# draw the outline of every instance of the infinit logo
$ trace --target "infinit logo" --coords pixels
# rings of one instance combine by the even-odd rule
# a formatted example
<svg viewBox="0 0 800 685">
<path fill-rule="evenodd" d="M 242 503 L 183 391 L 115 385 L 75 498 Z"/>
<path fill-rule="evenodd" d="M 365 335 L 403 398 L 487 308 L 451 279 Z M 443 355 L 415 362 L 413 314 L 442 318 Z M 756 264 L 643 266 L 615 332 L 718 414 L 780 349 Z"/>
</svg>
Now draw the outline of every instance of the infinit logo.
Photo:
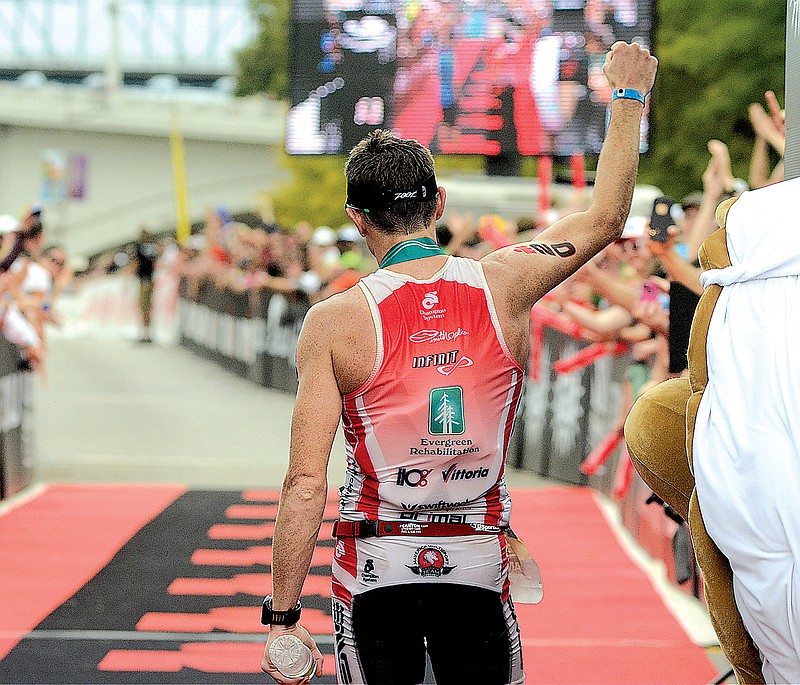
<svg viewBox="0 0 800 685">
<path fill-rule="evenodd" d="M 452 351 L 412 357 L 412 368 L 427 368 L 433 366 L 443 375 L 448 376 L 460 368 L 468 368 L 474 364 L 473 360 L 465 356 L 459 356 L 459 350 L 450 350 Z"/>
<path fill-rule="evenodd" d="M 448 376 L 459 368 L 467 368 L 473 365 L 473 360 L 465 356 L 463 356 L 454 363 L 442 365 L 437 367 L 437 371 L 443 375 Z"/>
</svg>

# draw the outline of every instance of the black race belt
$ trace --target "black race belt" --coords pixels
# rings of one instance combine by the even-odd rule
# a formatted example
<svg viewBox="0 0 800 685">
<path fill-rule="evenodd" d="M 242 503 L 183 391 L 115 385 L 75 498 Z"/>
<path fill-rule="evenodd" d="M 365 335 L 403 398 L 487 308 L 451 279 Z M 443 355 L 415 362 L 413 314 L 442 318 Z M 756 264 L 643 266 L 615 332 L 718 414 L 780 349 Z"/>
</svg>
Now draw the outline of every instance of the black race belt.
<svg viewBox="0 0 800 685">
<path fill-rule="evenodd" d="M 452 537 L 474 535 L 498 535 L 504 533 L 507 528 L 479 523 L 446 523 L 409 521 L 386 521 L 380 520 L 346 521 L 338 520 L 334 522 L 332 534 L 334 538 L 360 538 L 398 536 Z"/>
</svg>

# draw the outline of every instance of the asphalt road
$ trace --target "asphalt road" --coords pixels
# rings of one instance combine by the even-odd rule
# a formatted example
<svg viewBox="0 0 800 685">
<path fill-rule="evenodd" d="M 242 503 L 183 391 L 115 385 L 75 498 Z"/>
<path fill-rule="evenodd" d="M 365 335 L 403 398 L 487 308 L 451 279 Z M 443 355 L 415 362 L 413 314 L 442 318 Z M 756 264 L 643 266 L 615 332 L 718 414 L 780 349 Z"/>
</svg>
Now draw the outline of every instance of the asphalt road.
<svg viewBox="0 0 800 685">
<path fill-rule="evenodd" d="M 176 483 L 201 489 L 279 488 L 287 465 L 293 396 L 267 389 L 234 375 L 184 349 L 124 340 L 65 337 L 56 333 L 49 338 L 47 382 L 36 382 L 34 445 L 35 480 L 42 482 L 107 482 Z M 329 487 L 336 488 L 343 481 L 344 453 L 340 431 L 334 445 L 328 473 Z M 507 481 L 510 486 L 537 487 L 550 484 L 534 474 L 507 469 Z M 728 665 L 716 646 L 706 650 L 722 673 Z M 677 590 L 673 592 L 685 605 L 687 598 Z M 687 613 L 696 614 L 700 605 L 693 605 Z M 676 615 L 685 612 L 673 605 Z"/>
<path fill-rule="evenodd" d="M 199 488 L 280 487 L 287 463 L 293 396 L 267 389 L 232 374 L 182 348 L 147 345 L 132 341 L 54 336 L 49 337 L 47 381 L 36 383 L 35 472 L 37 480 L 48 482 L 154 482 L 177 483 Z M 336 488 L 344 477 L 344 450 L 340 433 L 335 442 L 329 469 L 329 483 Z M 508 485 L 537 486 L 546 482 L 534 475 L 523 472 L 509 472 Z"/>
</svg>

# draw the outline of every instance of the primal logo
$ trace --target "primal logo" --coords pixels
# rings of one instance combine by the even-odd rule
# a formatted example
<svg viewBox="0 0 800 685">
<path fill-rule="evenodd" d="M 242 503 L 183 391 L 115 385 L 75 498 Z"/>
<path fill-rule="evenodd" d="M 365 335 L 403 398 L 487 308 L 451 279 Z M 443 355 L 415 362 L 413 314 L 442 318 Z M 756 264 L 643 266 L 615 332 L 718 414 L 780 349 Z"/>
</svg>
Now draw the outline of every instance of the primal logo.
<svg viewBox="0 0 800 685">
<path fill-rule="evenodd" d="M 457 566 L 450 566 L 448 556 L 445 550 L 438 546 L 426 546 L 417 548 L 414 555 L 414 563 L 411 565 L 405 565 L 415 574 L 424 577 L 433 577 L 438 578 L 450 573 Z"/>
<path fill-rule="evenodd" d="M 409 336 L 409 340 L 414 343 L 443 342 L 451 342 L 462 336 L 470 334 L 465 330 L 459 328 L 454 331 L 450 331 L 424 330 L 418 331 Z"/>
<path fill-rule="evenodd" d="M 420 487 L 424 487 L 428 485 L 428 481 L 427 478 L 430 473 L 431 469 L 413 469 L 399 468 L 397 476 L 396 483 L 399 486 Z"/>
<path fill-rule="evenodd" d="M 465 425 L 463 391 L 460 385 L 442 388 L 435 388 L 430 391 L 429 398 L 429 433 L 433 435 L 457 435 L 465 433 Z"/>
<path fill-rule="evenodd" d="M 436 513 L 425 513 L 421 514 L 417 512 L 409 512 L 405 511 L 400 513 L 400 519 L 406 520 L 417 521 L 421 516 L 423 521 L 438 523 L 466 523 L 466 514 Z"/>
<path fill-rule="evenodd" d="M 489 468 L 477 468 L 472 470 L 466 469 L 459 469 L 457 464 L 454 464 L 446 470 L 441 472 L 444 483 L 460 480 L 464 480 L 484 478 L 489 475 Z"/>
</svg>

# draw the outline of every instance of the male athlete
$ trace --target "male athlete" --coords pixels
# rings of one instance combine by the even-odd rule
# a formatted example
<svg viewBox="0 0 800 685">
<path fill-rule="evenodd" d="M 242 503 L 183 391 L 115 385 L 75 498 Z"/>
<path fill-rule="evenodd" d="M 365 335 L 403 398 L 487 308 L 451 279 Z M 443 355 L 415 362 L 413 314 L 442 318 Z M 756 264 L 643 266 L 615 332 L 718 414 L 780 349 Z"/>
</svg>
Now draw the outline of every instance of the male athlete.
<svg viewBox="0 0 800 685">
<path fill-rule="evenodd" d="M 274 536 L 272 595 L 265 599 L 261 620 L 271 625 L 268 645 L 281 634 L 295 635 L 311 648 L 320 669 L 324 658 L 301 623 L 299 599 L 322 520 L 327 493 L 326 468 L 340 417 L 346 438 L 347 477 L 341 490 L 332 573 L 337 682 L 410 685 L 423 682 L 427 651 L 438 683 L 498 685 L 524 682 L 520 635 L 509 593 L 507 541 L 510 501 L 503 479 L 505 454 L 522 388 L 523 368 L 528 356 L 530 311 L 535 302 L 619 236 L 630 206 L 638 164 L 639 133 L 644 97 L 652 88 L 658 63 L 642 46 L 616 43 L 606 57 L 605 72 L 615 93 L 607 136 L 599 160 L 591 208 L 558 221 L 533 243 L 499 249 L 479 262 L 446 256 L 434 242 L 435 224 L 445 208 L 445 189 L 436 186 L 432 156 L 421 144 L 377 130 L 354 147 L 345 168 L 348 192 L 347 212 L 382 267 L 349 290 L 315 305 L 306 317 L 297 349 L 299 387 L 292 422 L 290 462 L 283 486 Z M 265 653 L 261 668 L 281 684 L 307 682 L 281 676 Z"/>
</svg>

